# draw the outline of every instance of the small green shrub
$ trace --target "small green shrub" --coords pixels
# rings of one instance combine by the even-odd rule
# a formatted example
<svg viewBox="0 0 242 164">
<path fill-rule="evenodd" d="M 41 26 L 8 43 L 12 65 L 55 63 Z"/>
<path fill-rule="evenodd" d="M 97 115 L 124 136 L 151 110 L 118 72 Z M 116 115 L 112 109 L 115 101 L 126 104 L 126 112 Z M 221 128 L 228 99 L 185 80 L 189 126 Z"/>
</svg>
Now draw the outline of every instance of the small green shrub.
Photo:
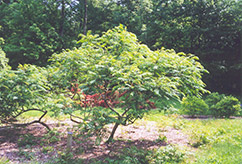
<svg viewBox="0 0 242 164">
<path fill-rule="evenodd" d="M 177 148 L 171 145 L 169 145 L 163 148 L 162 147 L 157 150 L 154 154 L 154 155 L 151 156 L 151 160 L 150 163 L 153 164 L 162 164 L 179 163 L 183 161 L 184 161 L 185 154 L 177 149 Z"/>
<path fill-rule="evenodd" d="M 17 144 L 19 144 L 17 145 L 21 147 L 24 146 L 31 145 L 35 145 L 37 140 L 36 139 L 33 135 L 34 134 L 24 134 L 23 136 L 22 134 L 18 140 Z"/>
<path fill-rule="evenodd" d="M 182 103 L 182 113 L 185 114 L 191 115 L 193 117 L 196 115 L 202 115 L 206 114 L 208 109 L 208 105 L 205 103 L 203 99 L 198 98 L 194 96 L 190 96 L 190 97 L 183 98 Z"/>
<path fill-rule="evenodd" d="M 238 114 L 238 113 L 241 109 L 240 107 L 240 103 L 238 99 L 232 96 L 227 96 L 225 97 L 217 103 L 215 105 L 211 106 L 210 111 L 211 109 L 212 114 L 216 117 L 224 117 L 229 118 L 230 116 Z"/>
<path fill-rule="evenodd" d="M 167 142 L 167 137 L 163 135 L 159 135 L 159 138 L 155 141 L 158 142 Z"/>
<path fill-rule="evenodd" d="M 42 153 L 46 154 L 49 153 L 53 152 L 54 151 L 54 147 L 50 146 L 47 146 L 42 148 Z"/>
<path fill-rule="evenodd" d="M 119 156 L 120 162 L 118 163 L 127 164 L 135 164 L 148 163 L 147 154 L 148 156 L 148 151 L 147 151 L 140 149 L 136 148 L 138 147 L 133 146 L 132 147 L 125 149 L 124 150 L 124 154 L 123 154 Z"/>
<path fill-rule="evenodd" d="M 191 142 L 191 146 L 195 147 L 196 148 L 197 148 L 204 145 L 208 144 L 212 141 L 211 140 L 207 134 L 200 134 L 199 136 L 195 137 L 194 141 L 195 140 L 192 144 Z"/>
<path fill-rule="evenodd" d="M 210 108 L 216 104 L 224 98 L 226 96 L 223 94 L 219 94 L 218 92 L 214 92 L 212 93 L 207 96 L 206 95 L 205 101 L 206 103 L 209 107 Z"/>
<path fill-rule="evenodd" d="M 54 160 L 50 162 L 52 163 L 57 164 L 71 164 L 82 163 L 82 159 L 74 159 L 74 157 L 73 153 L 58 152 L 58 157 L 53 159 Z"/>
<path fill-rule="evenodd" d="M 19 148 L 18 153 L 19 156 L 23 157 L 28 160 L 30 160 L 34 159 L 35 153 L 30 151 L 24 150 L 21 148 Z"/>
<path fill-rule="evenodd" d="M 99 160 L 99 161 L 94 160 L 90 163 L 97 164 L 104 164 L 102 163 L 109 164 L 145 164 L 149 163 L 149 155 L 150 151 L 145 150 L 141 149 L 136 148 L 138 147 L 133 146 L 129 148 L 124 148 L 121 153 L 115 153 L 113 156 L 106 158 L 102 161 Z"/>
<path fill-rule="evenodd" d="M 54 129 L 48 132 L 48 133 L 43 136 L 43 140 L 42 143 L 46 143 L 50 144 L 51 143 L 55 143 L 61 140 L 60 137 L 60 133 Z"/>
</svg>

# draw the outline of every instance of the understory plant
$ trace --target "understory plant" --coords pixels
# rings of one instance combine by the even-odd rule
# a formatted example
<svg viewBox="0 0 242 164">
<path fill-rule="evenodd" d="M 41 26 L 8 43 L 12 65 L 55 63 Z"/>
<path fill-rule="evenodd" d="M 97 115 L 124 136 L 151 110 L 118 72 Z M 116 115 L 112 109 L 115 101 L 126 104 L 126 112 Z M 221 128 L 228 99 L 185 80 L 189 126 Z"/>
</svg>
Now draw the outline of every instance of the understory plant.
<svg viewBox="0 0 242 164">
<path fill-rule="evenodd" d="M 182 103 L 182 113 L 185 114 L 191 115 L 193 117 L 196 115 L 202 115 L 206 114 L 208 109 L 208 105 L 205 103 L 203 99 L 193 96 L 191 96 L 183 98 Z"/>
<path fill-rule="evenodd" d="M 236 97 L 232 96 L 227 96 L 223 94 L 220 94 L 216 92 L 214 92 L 205 97 L 205 102 L 208 104 L 209 108 L 209 112 L 215 117 L 224 117 L 228 118 L 231 116 L 235 115 L 239 113 L 241 109 L 240 104 L 240 102 Z"/>
<path fill-rule="evenodd" d="M 30 125 L 34 123 L 38 123 L 44 126 L 49 130 L 49 126 L 42 121 L 43 118 L 47 113 L 50 109 L 57 108 L 59 104 L 56 100 L 61 95 L 55 95 L 51 90 L 51 86 L 47 79 L 45 73 L 45 69 L 31 65 L 19 65 L 18 70 L 12 70 L 6 67 L 1 70 L 0 75 L 0 120 L 2 123 L 15 125 L 16 126 L 25 126 Z M 28 123 L 16 123 L 18 120 L 18 116 L 30 111 L 38 111 L 42 113 L 39 117 L 39 119 L 33 121 Z"/>
<path fill-rule="evenodd" d="M 240 103 L 238 99 L 232 96 L 227 96 L 225 97 L 217 103 L 215 105 L 211 106 L 211 109 L 210 109 L 212 113 L 215 117 L 224 117 L 229 118 L 231 116 L 238 114 L 241 109 L 240 107 Z"/>
<path fill-rule="evenodd" d="M 79 41 L 80 47 L 73 50 L 67 50 L 59 54 L 54 54 L 50 60 L 52 63 L 49 68 L 49 79 L 56 93 L 63 93 L 72 99 L 71 104 L 65 104 L 61 111 L 56 110 L 55 113 L 62 112 L 70 115 L 71 120 L 79 124 L 82 129 L 89 134 L 95 134 L 100 135 L 107 124 L 114 124 L 113 128 L 108 138 L 107 142 L 112 141 L 116 130 L 119 125 L 128 125 L 143 117 L 145 113 L 151 109 L 154 102 L 164 102 L 163 99 L 180 101 L 180 97 L 187 95 L 196 95 L 207 91 L 204 88 L 205 85 L 201 79 L 204 72 L 207 72 L 199 62 L 197 57 L 191 54 L 177 53 L 173 50 L 167 50 L 164 48 L 154 51 L 150 50 L 146 45 L 140 43 L 134 34 L 126 31 L 126 29 L 121 25 L 111 30 L 109 30 L 101 36 L 93 35 L 89 32 L 86 36 L 81 35 L 81 40 Z M 79 114 L 75 116 L 74 112 Z M 98 105 L 101 101 L 102 105 Z"/>
</svg>

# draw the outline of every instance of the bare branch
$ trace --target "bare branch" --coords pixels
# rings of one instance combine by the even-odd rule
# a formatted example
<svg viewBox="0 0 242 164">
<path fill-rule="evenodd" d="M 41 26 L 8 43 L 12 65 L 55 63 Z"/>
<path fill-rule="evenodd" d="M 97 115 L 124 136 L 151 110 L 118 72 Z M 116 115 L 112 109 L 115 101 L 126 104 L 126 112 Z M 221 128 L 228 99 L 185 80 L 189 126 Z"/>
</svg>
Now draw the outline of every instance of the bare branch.
<svg viewBox="0 0 242 164">
<path fill-rule="evenodd" d="M 105 104 L 114 112 L 119 116 L 117 117 L 121 117 L 119 113 L 110 106 L 107 101 L 106 96 L 104 99 Z"/>
<path fill-rule="evenodd" d="M 73 119 L 71 114 L 70 116 L 70 120 L 75 123 L 80 124 L 82 123 L 80 122 L 79 122 Z"/>
<path fill-rule="evenodd" d="M 22 110 L 21 112 L 14 116 L 12 117 L 15 118 L 16 118 L 22 114 L 29 111 L 38 111 L 46 113 L 45 112 L 45 111 L 38 109 L 33 108 L 33 109 Z"/>
<path fill-rule="evenodd" d="M 127 108 L 122 115 L 122 117 L 131 109 Z"/>
<path fill-rule="evenodd" d="M 39 111 L 43 112 L 43 113 L 39 119 L 31 122 L 30 123 L 16 124 L 11 122 L 7 120 L 4 120 L 0 118 L 0 119 L 3 123 L 10 124 L 14 126 L 20 127 L 27 126 L 32 125 L 30 124 L 38 123 L 44 126 L 49 130 L 51 130 L 48 125 L 43 122 L 41 122 L 41 120 L 47 113 L 47 111 L 43 111 L 39 109 L 26 109 L 28 110 L 24 110 L 17 114 L 18 115 L 13 116 L 13 118 L 15 118 L 24 113 L 30 111 Z"/>
</svg>

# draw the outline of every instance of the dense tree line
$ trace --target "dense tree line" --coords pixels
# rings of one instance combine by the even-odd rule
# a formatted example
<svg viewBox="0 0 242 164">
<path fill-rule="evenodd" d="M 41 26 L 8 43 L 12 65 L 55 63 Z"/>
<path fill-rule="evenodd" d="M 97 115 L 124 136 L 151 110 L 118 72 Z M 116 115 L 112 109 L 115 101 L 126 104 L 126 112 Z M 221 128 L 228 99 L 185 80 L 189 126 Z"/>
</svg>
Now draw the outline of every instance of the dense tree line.
<svg viewBox="0 0 242 164">
<path fill-rule="evenodd" d="M 49 57 L 54 53 L 60 52 L 64 49 L 71 49 L 78 46 L 76 42 L 80 33 L 86 33 L 87 30 L 91 30 L 95 34 L 102 34 L 102 32 L 120 24 L 125 25 L 129 31 L 135 33 L 140 40 L 154 50 L 161 47 L 172 48 L 178 52 L 192 53 L 198 56 L 205 67 L 209 70 L 210 74 L 204 76 L 205 80 L 210 90 L 240 95 L 242 80 L 240 79 L 242 66 L 242 31 L 241 26 L 242 4 L 242 0 L 136 0 L 107 0 L 103 1 L 95 0 L 2 0 L 0 3 L 0 36 L 6 41 L 1 46 L 6 55 L 9 59 L 10 65 L 15 69 L 19 63 L 29 63 L 43 66 L 48 64 Z"/>
</svg>

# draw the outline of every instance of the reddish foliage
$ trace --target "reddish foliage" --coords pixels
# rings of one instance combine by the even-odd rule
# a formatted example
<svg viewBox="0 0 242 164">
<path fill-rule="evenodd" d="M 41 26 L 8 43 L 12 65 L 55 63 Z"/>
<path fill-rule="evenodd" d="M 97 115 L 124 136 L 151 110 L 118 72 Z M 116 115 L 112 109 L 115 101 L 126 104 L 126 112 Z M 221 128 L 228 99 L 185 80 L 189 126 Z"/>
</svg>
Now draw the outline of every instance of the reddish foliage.
<svg viewBox="0 0 242 164">
<path fill-rule="evenodd" d="M 82 93 L 82 97 L 79 104 L 83 107 L 92 106 L 92 107 L 97 106 L 108 108 L 108 106 L 109 105 L 113 107 L 114 106 L 121 103 L 122 102 L 118 101 L 119 98 L 124 96 L 127 92 L 128 91 L 122 92 L 124 93 L 120 93 L 117 91 L 113 92 L 111 91 L 107 91 L 107 92 L 92 94 L 94 95 L 88 95 L 84 93 Z M 78 88 L 78 84 L 72 84 L 72 86 L 70 90 L 73 95 L 74 95 L 73 98 L 76 94 L 80 95 L 81 91 L 82 90 Z M 153 109 L 156 108 L 155 103 L 150 101 L 151 100 L 146 100 L 147 104 Z M 106 104 L 104 98 L 105 98 L 108 103 L 109 104 L 108 105 Z M 141 110 L 142 109 L 146 107 L 140 106 Z M 128 96 L 127 94 L 126 99 Z"/>
</svg>

